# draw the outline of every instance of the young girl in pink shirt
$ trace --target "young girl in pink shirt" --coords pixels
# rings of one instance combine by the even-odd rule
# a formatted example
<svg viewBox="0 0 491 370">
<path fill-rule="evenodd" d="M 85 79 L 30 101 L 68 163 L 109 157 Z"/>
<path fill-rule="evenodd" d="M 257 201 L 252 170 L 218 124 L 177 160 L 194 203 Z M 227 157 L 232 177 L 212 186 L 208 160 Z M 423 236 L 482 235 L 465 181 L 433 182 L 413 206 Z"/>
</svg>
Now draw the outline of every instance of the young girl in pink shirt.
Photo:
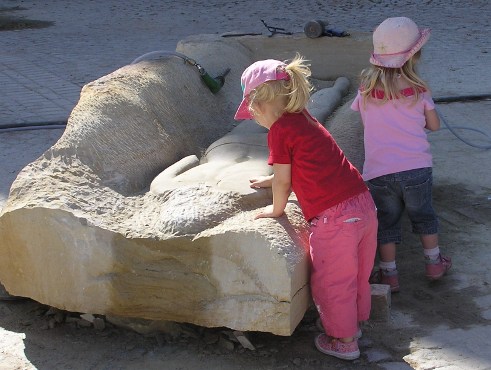
<svg viewBox="0 0 491 370">
<path fill-rule="evenodd" d="M 260 125 L 268 129 L 269 164 L 273 166 L 273 175 L 260 177 L 250 180 L 252 188 L 273 187 L 273 204 L 260 212 L 255 218 L 278 217 L 283 215 L 291 190 L 295 192 L 305 218 L 310 223 L 311 287 L 312 296 L 326 332 L 315 337 L 315 345 L 323 353 L 347 360 L 357 359 L 360 355 L 357 339 L 360 335 L 359 322 L 369 319 L 371 304 L 371 294 L 368 280 L 372 269 L 376 248 L 377 223 L 375 205 L 360 174 L 345 156 L 330 134 L 306 109 L 310 96 L 311 86 L 308 80 L 310 71 L 302 58 L 298 57 L 288 64 L 275 60 L 263 60 L 252 64 L 242 74 L 243 99 L 235 116 L 236 119 L 254 119 Z"/>
<path fill-rule="evenodd" d="M 373 36 L 374 51 L 370 59 L 371 66 L 362 72 L 360 88 L 351 108 L 360 112 L 364 126 L 365 161 L 363 171 L 363 178 L 367 182 L 378 210 L 378 248 L 380 260 L 379 269 L 372 276 L 369 282 L 389 284 L 392 292 L 399 292 L 399 284 L 396 263 L 396 244 L 401 243 L 401 219 L 405 209 L 412 224 L 413 232 L 419 234 L 424 249 L 426 277 L 431 280 L 440 279 L 451 266 L 451 259 L 441 255 L 438 243 L 438 220 L 432 205 L 432 158 L 425 130 L 439 130 L 440 123 L 428 86 L 416 73 L 415 65 L 420 56 L 422 46 L 426 43 L 430 35 L 430 29 L 419 29 L 411 19 L 404 17 L 387 18 L 375 29 Z"/>
</svg>

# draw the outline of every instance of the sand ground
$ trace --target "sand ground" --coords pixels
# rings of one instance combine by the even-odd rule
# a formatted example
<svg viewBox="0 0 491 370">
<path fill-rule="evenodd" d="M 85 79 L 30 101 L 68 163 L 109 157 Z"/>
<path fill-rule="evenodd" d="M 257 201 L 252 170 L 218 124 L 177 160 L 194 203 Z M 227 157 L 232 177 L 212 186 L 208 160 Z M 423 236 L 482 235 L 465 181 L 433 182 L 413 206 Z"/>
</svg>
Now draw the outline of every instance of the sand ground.
<svg viewBox="0 0 491 370">
<path fill-rule="evenodd" d="M 221 369 L 412 369 L 491 369 L 491 274 L 487 265 L 491 260 L 491 151 L 477 148 L 458 139 L 445 127 L 429 135 L 434 156 L 434 189 L 435 207 L 440 216 L 442 249 L 453 258 L 454 266 L 445 280 L 430 284 L 423 277 L 422 252 L 416 237 L 405 228 L 404 242 L 398 252 L 401 292 L 392 296 L 392 315 L 389 323 L 369 323 L 360 342 L 361 359 L 351 363 L 321 355 L 313 346 L 315 314 L 308 313 L 291 338 L 262 333 L 247 333 L 256 350 L 250 351 L 236 344 L 232 350 L 226 329 L 211 329 L 183 326 L 180 336 L 173 338 L 163 335 L 144 335 L 108 324 L 103 331 L 66 321 L 67 312 L 57 316 L 47 307 L 31 300 L 0 301 L 0 369 Z M 0 79 L 3 89 L 0 99 L 0 127 L 13 123 L 46 122 L 66 119 L 83 85 L 130 62 L 138 56 L 153 50 L 174 50 L 177 41 L 191 34 L 239 31 L 268 33 L 259 20 L 300 33 L 304 23 L 312 19 L 327 19 L 333 27 L 349 30 L 370 31 L 387 16 L 405 15 L 434 30 L 422 60 L 421 70 L 437 97 L 491 94 L 491 64 L 490 35 L 491 4 L 487 1 L 271 1 L 190 1 L 186 2 L 110 0 L 103 2 L 73 0 L 32 1 L 0 0 L 0 17 L 14 17 L 54 22 L 50 27 L 1 31 Z M 20 170 L 50 147 L 61 136 L 61 129 L 6 132 L 0 130 L 0 207 L 5 203 L 10 185 Z M 441 115 L 451 127 L 467 127 L 491 135 L 491 100 L 460 101 L 437 105 Z M 489 138 L 478 132 L 460 128 L 456 131 L 472 145 L 490 145 Z"/>
</svg>

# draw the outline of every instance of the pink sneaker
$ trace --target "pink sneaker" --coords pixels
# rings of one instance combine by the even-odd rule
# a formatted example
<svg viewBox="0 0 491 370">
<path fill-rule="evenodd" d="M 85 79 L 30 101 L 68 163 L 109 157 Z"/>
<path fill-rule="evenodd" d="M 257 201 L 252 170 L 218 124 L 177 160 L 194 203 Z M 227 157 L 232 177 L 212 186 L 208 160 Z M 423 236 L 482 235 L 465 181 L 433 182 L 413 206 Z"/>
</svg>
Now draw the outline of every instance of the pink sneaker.
<svg viewBox="0 0 491 370">
<path fill-rule="evenodd" d="M 438 259 L 434 261 L 427 259 L 426 258 L 425 263 L 426 277 L 430 280 L 437 280 L 441 278 L 450 269 L 452 265 L 451 258 L 443 256 L 440 254 Z"/>
<path fill-rule="evenodd" d="M 392 293 L 396 293 L 400 291 L 398 277 L 398 272 L 397 270 L 386 272 L 381 269 L 374 271 L 371 275 L 369 279 L 369 283 L 374 284 L 380 284 L 389 285 Z"/>
<path fill-rule="evenodd" d="M 342 359 L 347 360 L 354 360 L 360 357 L 360 353 L 356 339 L 348 343 L 344 343 L 335 338 L 331 338 L 325 334 L 319 334 L 315 339 L 315 345 L 318 350 L 323 353 L 329 355 Z"/>
</svg>

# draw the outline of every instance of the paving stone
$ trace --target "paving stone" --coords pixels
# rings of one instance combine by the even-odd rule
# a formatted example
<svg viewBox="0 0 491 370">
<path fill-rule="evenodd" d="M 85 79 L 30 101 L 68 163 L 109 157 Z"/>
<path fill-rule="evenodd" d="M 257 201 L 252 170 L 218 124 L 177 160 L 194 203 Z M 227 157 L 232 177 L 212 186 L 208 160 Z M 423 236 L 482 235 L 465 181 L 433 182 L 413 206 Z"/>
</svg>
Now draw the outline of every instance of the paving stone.
<svg viewBox="0 0 491 370">
<path fill-rule="evenodd" d="M 371 284 L 371 289 L 372 305 L 370 317 L 370 321 L 388 322 L 390 317 L 391 297 L 390 286 L 382 284 Z"/>
</svg>

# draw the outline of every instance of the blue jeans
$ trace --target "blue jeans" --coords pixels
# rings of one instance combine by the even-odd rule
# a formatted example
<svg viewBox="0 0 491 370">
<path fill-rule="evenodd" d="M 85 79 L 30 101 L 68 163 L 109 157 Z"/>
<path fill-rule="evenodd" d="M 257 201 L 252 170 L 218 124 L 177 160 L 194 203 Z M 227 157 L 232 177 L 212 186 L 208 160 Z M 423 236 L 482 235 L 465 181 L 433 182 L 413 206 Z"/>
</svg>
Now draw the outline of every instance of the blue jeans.
<svg viewBox="0 0 491 370">
<path fill-rule="evenodd" d="M 377 208 L 378 218 L 379 223 L 377 239 L 379 244 L 396 243 L 401 243 L 402 238 L 401 221 L 404 210 L 406 210 L 412 226 L 412 232 L 417 234 L 430 235 L 438 233 L 438 220 L 432 205 L 432 168 L 422 168 L 385 175 L 369 180 L 367 183 Z"/>
</svg>

